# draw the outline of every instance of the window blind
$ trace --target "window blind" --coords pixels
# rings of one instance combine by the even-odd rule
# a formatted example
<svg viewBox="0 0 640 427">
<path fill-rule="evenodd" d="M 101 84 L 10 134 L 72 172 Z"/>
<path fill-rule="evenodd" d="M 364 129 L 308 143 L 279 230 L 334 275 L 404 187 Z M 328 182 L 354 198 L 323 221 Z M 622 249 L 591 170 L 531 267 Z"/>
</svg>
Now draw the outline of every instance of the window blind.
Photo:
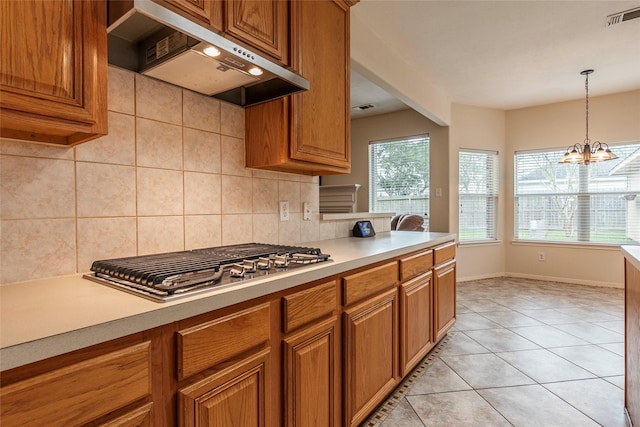
<svg viewBox="0 0 640 427">
<path fill-rule="evenodd" d="M 459 221 L 458 239 L 462 243 L 467 242 L 497 240 L 497 227 L 499 183 L 498 153 L 494 151 L 484 151 L 461 149 L 459 155 Z"/>
<path fill-rule="evenodd" d="M 533 240 L 567 242 L 624 244 L 640 242 L 640 143 L 611 146 L 618 159 L 586 165 L 572 164 L 557 164 L 565 150 L 554 150 L 543 152 L 515 152 L 515 201 L 514 234 L 515 240 Z"/>
<path fill-rule="evenodd" d="M 429 201 L 429 139 L 428 134 L 400 139 L 372 142 L 369 146 L 369 208 L 371 212 L 395 212 L 399 214 L 416 214 L 423 215 L 425 219 L 424 226 L 427 230 L 428 223 Z"/>
</svg>

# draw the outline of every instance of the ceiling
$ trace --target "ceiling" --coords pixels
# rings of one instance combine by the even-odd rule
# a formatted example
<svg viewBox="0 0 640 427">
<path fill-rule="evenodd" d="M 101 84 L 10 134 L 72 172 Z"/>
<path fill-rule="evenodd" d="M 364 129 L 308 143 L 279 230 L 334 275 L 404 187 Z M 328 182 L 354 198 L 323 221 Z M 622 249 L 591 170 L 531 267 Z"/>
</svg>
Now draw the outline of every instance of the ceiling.
<svg viewBox="0 0 640 427">
<path fill-rule="evenodd" d="M 397 52 L 405 63 L 398 66 L 417 67 L 433 82 L 442 89 L 452 102 L 506 110 L 585 98 L 584 78 L 579 71 L 590 68 L 596 70 L 589 78 L 589 95 L 593 96 L 640 89 L 640 17 L 607 27 L 607 16 L 640 7 L 640 1 L 543 1 L 490 1 L 362 0 L 350 10 L 355 14 L 391 46 L 403 48 Z M 352 69 L 351 80 L 351 119 L 409 108 L 387 92 L 391 87 L 378 87 Z M 371 103 L 375 107 L 359 112 L 353 107 Z"/>
</svg>

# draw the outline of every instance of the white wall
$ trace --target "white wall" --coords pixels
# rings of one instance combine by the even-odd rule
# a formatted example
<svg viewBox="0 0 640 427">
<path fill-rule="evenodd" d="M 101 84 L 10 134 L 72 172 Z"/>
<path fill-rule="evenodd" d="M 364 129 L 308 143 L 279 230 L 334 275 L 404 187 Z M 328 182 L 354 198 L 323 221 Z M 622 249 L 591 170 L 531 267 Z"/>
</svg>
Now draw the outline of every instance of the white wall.
<svg viewBox="0 0 640 427">
<path fill-rule="evenodd" d="M 356 71 L 435 123 L 442 126 L 449 125 L 451 118 L 451 102 L 441 88 L 428 79 L 426 75 L 413 64 L 406 63 L 397 52 L 397 48 L 393 46 L 388 46 L 384 39 L 370 29 L 366 22 L 365 9 L 354 6 L 351 10 L 351 64 Z"/>
<path fill-rule="evenodd" d="M 503 183 L 506 170 L 504 158 L 507 154 L 505 135 L 505 111 L 457 104 L 452 104 L 452 120 L 450 130 L 449 179 L 450 205 L 450 221 L 452 232 L 457 232 L 459 219 L 458 174 L 458 153 L 461 148 L 497 151 L 499 155 L 500 175 L 500 183 Z M 468 244 L 459 246 L 457 255 L 458 261 L 458 267 L 457 276 L 460 281 L 503 275 L 505 271 L 505 234 L 504 230 L 505 218 L 505 186 L 500 184 L 499 193 L 498 221 L 497 232 L 498 243 Z"/>
<path fill-rule="evenodd" d="M 544 278 L 577 283 L 603 285 L 621 287 L 624 279 L 623 258 L 618 247 L 579 247 L 568 245 L 540 244 L 513 244 L 513 219 L 514 193 L 513 173 L 507 172 L 505 176 L 506 219 L 505 226 L 505 238 L 509 241 L 506 252 L 506 271 L 509 276 Z M 506 112 L 506 136 L 508 151 L 505 157 L 507 171 L 513 171 L 513 155 L 516 151 L 546 148 L 563 148 L 583 141 L 585 131 L 584 100 L 571 101 L 515 110 Z M 589 109 L 589 136 L 594 141 L 598 140 L 609 143 L 640 141 L 640 90 L 590 98 Z M 539 252 L 545 252 L 546 262 L 537 261 Z"/>
</svg>

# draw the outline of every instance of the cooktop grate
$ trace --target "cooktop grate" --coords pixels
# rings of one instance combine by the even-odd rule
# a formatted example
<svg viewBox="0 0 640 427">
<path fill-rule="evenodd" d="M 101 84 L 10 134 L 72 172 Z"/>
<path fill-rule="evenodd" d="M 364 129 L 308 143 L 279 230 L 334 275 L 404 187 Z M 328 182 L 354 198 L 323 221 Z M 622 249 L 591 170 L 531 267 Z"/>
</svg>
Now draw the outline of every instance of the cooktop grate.
<svg viewBox="0 0 640 427">
<path fill-rule="evenodd" d="M 137 293 L 142 292 L 149 293 L 155 298 L 165 298 L 176 293 L 182 294 L 195 290 L 221 283 L 224 277 L 227 282 L 242 280 L 268 274 L 268 271 L 257 272 L 253 269 L 243 267 L 242 263 L 252 260 L 259 260 L 263 265 L 266 260 L 267 269 L 279 271 L 287 269 L 289 265 L 301 265 L 325 261 L 329 260 L 329 255 L 324 254 L 317 248 L 257 243 L 242 244 L 223 246 L 176 252 L 93 261 L 91 269 L 96 276 L 84 276 L 90 280 L 101 279 L 101 283 L 131 288 Z M 240 278 L 234 276 L 238 269 L 234 267 L 239 267 L 241 274 Z M 245 278 L 245 271 L 249 272 Z"/>
</svg>

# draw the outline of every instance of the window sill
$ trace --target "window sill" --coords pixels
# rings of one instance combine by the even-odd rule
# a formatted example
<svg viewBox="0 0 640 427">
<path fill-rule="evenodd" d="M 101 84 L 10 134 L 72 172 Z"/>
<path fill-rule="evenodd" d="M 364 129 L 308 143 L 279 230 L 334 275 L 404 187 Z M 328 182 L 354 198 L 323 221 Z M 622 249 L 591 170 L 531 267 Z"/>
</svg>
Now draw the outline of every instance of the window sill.
<svg viewBox="0 0 640 427">
<path fill-rule="evenodd" d="M 468 247 L 477 246 L 494 246 L 502 244 L 504 242 L 501 240 L 486 240 L 484 241 L 470 241 L 458 242 L 459 247 L 460 246 Z"/>
<path fill-rule="evenodd" d="M 625 243 L 618 244 L 606 243 L 592 243 L 570 242 L 539 241 L 537 240 L 512 240 L 511 244 L 515 246 L 547 246 L 562 247 L 583 249 L 604 250 L 612 250 L 619 251 L 621 246 Z"/>
</svg>

